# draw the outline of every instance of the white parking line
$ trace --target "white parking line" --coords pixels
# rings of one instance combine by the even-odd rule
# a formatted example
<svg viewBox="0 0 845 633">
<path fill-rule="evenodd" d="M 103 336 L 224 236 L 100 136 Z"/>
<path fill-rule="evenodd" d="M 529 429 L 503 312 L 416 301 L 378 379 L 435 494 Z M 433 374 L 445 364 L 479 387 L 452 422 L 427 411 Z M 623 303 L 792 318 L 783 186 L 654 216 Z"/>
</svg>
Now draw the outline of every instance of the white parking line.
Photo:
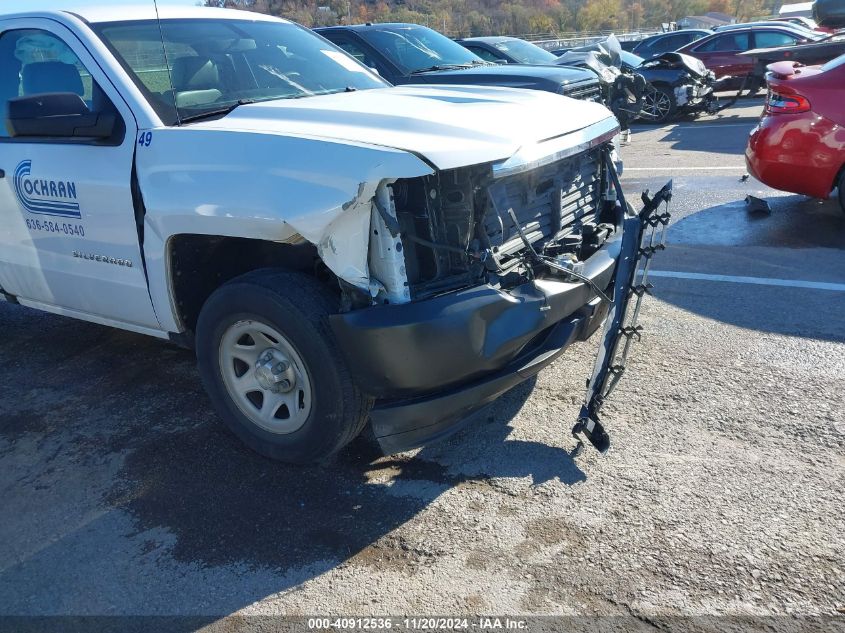
<svg viewBox="0 0 845 633">
<path fill-rule="evenodd" d="M 653 171 L 658 170 L 665 171 L 669 170 L 674 171 L 725 171 L 730 170 L 734 171 L 741 170 L 745 172 L 746 168 L 743 164 L 742 166 L 712 166 L 690 167 L 663 166 L 659 167 L 623 167 L 624 172 L 635 171 Z"/>
<path fill-rule="evenodd" d="M 816 282 L 799 280 L 736 276 L 657 270 L 651 270 L 649 276 L 681 279 L 711 281 L 758 285 L 802 288 L 845 292 L 845 284 L 825 282 Z"/>
<path fill-rule="evenodd" d="M 756 119 L 754 122 L 742 123 L 699 125 L 677 125 L 657 126 L 649 127 L 645 125 L 634 128 L 634 134 L 640 131 L 673 130 L 693 130 L 715 128 L 724 128 L 739 127 L 752 128 L 757 124 Z"/>
</svg>

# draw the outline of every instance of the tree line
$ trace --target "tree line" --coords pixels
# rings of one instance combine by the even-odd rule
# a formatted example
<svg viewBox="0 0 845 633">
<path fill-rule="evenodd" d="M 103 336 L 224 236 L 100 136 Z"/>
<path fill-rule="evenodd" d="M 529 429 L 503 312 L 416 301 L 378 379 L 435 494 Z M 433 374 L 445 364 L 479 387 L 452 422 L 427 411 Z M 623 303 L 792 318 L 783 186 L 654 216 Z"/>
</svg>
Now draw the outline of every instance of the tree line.
<svg viewBox="0 0 845 633">
<path fill-rule="evenodd" d="M 618 31 L 658 28 L 663 23 L 674 22 L 686 16 L 715 12 L 725 13 L 743 21 L 772 14 L 781 3 L 775 0 L 521 0 L 517 2 L 510 0 L 204 0 L 205 5 L 244 9 L 284 17 L 309 27 L 370 22 L 410 22 L 429 26 L 454 37 L 493 35 L 556 35 L 575 32 Z"/>
</svg>

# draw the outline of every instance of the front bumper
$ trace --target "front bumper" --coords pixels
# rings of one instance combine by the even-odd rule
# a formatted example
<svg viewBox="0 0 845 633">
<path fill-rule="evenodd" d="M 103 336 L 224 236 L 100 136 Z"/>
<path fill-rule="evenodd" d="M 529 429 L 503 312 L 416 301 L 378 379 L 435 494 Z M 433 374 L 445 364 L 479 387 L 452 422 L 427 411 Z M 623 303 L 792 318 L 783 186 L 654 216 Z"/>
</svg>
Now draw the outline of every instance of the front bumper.
<svg viewBox="0 0 845 633">
<path fill-rule="evenodd" d="M 679 110 L 695 110 L 707 105 L 714 97 L 714 92 L 712 86 L 696 83 L 692 84 L 685 84 L 674 89 L 677 106 Z"/>
<path fill-rule="evenodd" d="M 606 452 L 610 440 L 599 419 L 600 410 L 624 373 L 631 342 L 639 338 L 637 319 L 643 297 L 649 292 L 648 273 L 651 257 L 665 247 L 665 229 L 670 219 L 668 205 L 673 193 L 671 180 L 652 197 L 642 193 L 643 207 L 637 214 L 625 201 L 617 174 L 612 169 L 608 172 L 618 199 L 616 233 L 584 265 L 582 281 L 571 283 L 546 279 L 535 280 L 503 293 L 487 285 L 404 305 L 375 307 L 331 317 L 333 329 L 359 384 L 372 395 L 381 395 L 370 415 L 374 433 L 385 453 L 405 451 L 449 434 L 488 403 L 548 365 L 574 341 L 588 338 L 600 325 L 604 326 L 593 370 L 573 435 L 582 435 L 599 451 Z M 627 314 L 632 297 L 636 297 L 630 319 Z M 651 231 L 647 244 L 644 237 L 649 226 Z M 665 202 L 666 212 L 658 212 Z"/>
<path fill-rule="evenodd" d="M 548 278 L 531 281 L 504 292 L 489 286 L 474 287 L 425 300 L 399 305 L 384 305 L 332 316 L 332 328 L 359 387 L 378 400 L 370 416 L 374 433 L 386 454 L 416 447 L 450 433 L 477 410 L 548 365 L 573 342 L 586 339 L 604 322 L 608 307 L 587 284 Z M 587 260 L 581 273 L 601 289 L 611 288 L 621 251 L 624 225 L 621 221 L 615 234 Z"/>
<path fill-rule="evenodd" d="M 382 450 L 387 454 L 408 450 L 450 435 L 472 419 L 472 415 L 515 386 L 535 375 L 555 360 L 574 342 L 587 339 L 603 323 L 608 312 L 608 304 L 596 298 L 552 326 L 543 334 L 537 344 L 499 370 L 476 380 L 431 395 L 398 401 L 377 403 L 370 415 L 373 430 Z"/>
</svg>

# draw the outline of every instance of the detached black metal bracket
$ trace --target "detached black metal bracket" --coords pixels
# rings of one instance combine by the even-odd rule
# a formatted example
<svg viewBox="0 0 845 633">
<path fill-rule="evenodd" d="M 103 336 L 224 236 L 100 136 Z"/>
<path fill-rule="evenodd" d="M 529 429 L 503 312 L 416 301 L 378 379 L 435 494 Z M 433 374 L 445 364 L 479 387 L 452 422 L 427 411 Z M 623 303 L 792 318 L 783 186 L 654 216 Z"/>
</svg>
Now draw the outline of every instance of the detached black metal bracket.
<svg viewBox="0 0 845 633">
<path fill-rule="evenodd" d="M 614 275 L 611 305 L 606 320 L 592 375 L 587 381 L 587 392 L 577 421 L 571 431 L 579 442 L 574 452 L 580 451 L 582 444 L 579 436 L 583 436 L 602 454 L 609 449 L 610 439 L 599 418 L 599 412 L 625 372 L 627 357 L 633 342 L 640 340 L 643 327 L 637 324 L 643 297 L 651 292 L 652 285 L 647 282 L 651 258 L 665 247 L 665 229 L 671 218 L 669 211 L 659 212 L 661 205 L 668 204 L 672 197 L 672 180 L 652 196 L 646 191 L 642 193 L 643 208 L 638 214 L 626 214 L 623 220 L 623 234 L 621 250 Z M 623 210 L 627 208 L 618 176 L 610 163 L 610 156 L 604 155 L 611 181 Z M 632 297 L 636 297 L 630 318 L 627 313 Z M 651 230 L 646 241 L 646 230 L 649 226 Z"/>
<path fill-rule="evenodd" d="M 641 340 L 641 333 L 644 327 L 640 325 L 631 325 L 620 328 L 620 334 L 628 339 L 639 341 Z"/>
<path fill-rule="evenodd" d="M 597 417 L 580 418 L 574 426 L 572 430 L 572 435 L 578 439 L 579 434 L 584 435 L 589 442 L 602 454 L 606 453 L 610 446 L 610 439 L 604 428 Z"/>
<path fill-rule="evenodd" d="M 652 295 L 651 291 L 654 286 L 648 282 L 644 284 L 638 284 L 631 287 L 631 293 L 641 298 L 644 295 Z"/>
</svg>

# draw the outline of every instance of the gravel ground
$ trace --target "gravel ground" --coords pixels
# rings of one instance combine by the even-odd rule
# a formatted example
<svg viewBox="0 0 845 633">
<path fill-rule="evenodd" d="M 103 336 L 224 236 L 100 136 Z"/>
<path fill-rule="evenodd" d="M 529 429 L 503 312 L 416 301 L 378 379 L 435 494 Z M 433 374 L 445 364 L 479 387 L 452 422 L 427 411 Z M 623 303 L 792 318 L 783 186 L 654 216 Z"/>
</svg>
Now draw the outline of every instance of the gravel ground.
<svg viewBox="0 0 845 633">
<path fill-rule="evenodd" d="M 684 280 L 665 276 L 643 310 L 645 337 L 635 349 L 630 371 L 604 412 L 614 448 L 603 457 L 588 449 L 575 457 L 571 429 L 597 342 L 579 344 L 529 384 L 516 388 L 451 440 L 408 454 L 378 459 L 362 441 L 320 468 L 303 469 L 274 464 L 243 449 L 217 422 L 201 390 L 190 353 L 150 339 L 0 303 L 0 508 L 0 615 L 197 615 L 210 617 L 289 614 L 529 614 L 633 616 L 646 626 L 662 626 L 674 616 L 834 616 L 845 611 L 845 291 Z M 845 219 L 830 201 L 824 204 L 774 192 L 755 182 L 740 183 L 744 138 L 756 112 L 754 102 L 708 121 L 637 130 L 626 154 L 626 187 L 633 191 L 676 176 L 675 226 L 657 268 L 845 283 Z M 739 205 L 746 192 L 771 198 L 773 216 L 751 219 Z M 685 165 L 736 165 L 737 171 L 675 171 Z M 251 621 L 245 617 L 220 621 L 210 629 L 234 630 Z M 795 619 L 776 617 L 764 626 L 787 629 Z M 725 628 L 728 620 L 711 620 L 710 628 Z"/>
</svg>

